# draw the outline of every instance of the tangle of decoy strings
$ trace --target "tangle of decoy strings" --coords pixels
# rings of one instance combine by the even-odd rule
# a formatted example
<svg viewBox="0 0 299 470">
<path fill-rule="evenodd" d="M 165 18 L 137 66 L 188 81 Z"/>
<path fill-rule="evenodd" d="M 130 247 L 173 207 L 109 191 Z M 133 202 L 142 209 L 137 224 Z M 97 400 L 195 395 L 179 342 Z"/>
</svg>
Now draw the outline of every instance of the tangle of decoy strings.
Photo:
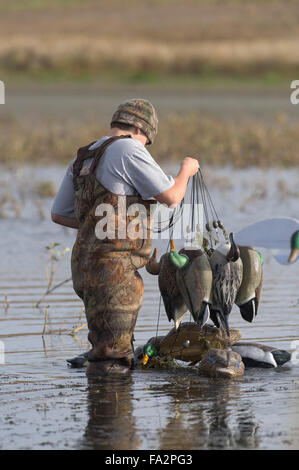
<svg viewBox="0 0 299 470">
<path fill-rule="evenodd" d="M 213 245 L 212 238 L 213 240 L 212 232 L 215 228 L 218 239 L 218 241 L 214 238 L 214 245 L 219 241 L 218 228 L 221 229 L 226 242 L 229 242 L 229 238 L 222 221 L 220 219 L 215 208 L 214 204 L 204 179 L 201 169 L 199 169 L 197 175 L 198 183 L 202 197 L 203 206 L 205 215 L 206 223 L 205 227 L 208 233 L 210 240 L 211 249 L 213 249 Z M 211 218 L 209 218 L 209 211 L 211 215 Z"/>
<path fill-rule="evenodd" d="M 160 233 L 166 230 L 172 229 L 173 231 L 173 228 L 177 222 L 181 217 L 183 213 L 184 200 L 183 198 L 179 205 L 175 207 L 171 215 L 168 220 L 160 221 L 157 222 L 157 226 L 158 227 L 154 228 L 153 233 Z M 163 226 L 162 225 L 162 224 L 167 224 Z"/>
</svg>

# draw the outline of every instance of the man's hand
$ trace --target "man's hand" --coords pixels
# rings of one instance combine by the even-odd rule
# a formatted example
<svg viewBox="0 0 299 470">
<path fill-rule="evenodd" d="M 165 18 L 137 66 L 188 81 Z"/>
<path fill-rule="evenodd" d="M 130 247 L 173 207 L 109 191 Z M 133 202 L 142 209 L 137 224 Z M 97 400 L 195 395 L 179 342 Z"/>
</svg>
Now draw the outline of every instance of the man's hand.
<svg viewBox="0 0 299 470">
<path fill-rule="evenodd" d="M 198 160 L 190 157 L 185 157 L 181 164 L 182 171 L 183 170 L 184 170 L 188 172 L 189 176 L 190 177 L 196 174 L 199 168 L 199 164 Z"/>
<path fill-rule="evenodd" d="M 199 168 L 198 160 L 190 157 L 186 157 L 182 162 L 180 172 L 174 180 L 174 184 L 171 188 L 156 196 L 155 195 L 155 199 L 169 207 L 174 207 L 178 205 L 184 197 L 187 187 L 189 178 L 196 174 Z"/>
</svg>

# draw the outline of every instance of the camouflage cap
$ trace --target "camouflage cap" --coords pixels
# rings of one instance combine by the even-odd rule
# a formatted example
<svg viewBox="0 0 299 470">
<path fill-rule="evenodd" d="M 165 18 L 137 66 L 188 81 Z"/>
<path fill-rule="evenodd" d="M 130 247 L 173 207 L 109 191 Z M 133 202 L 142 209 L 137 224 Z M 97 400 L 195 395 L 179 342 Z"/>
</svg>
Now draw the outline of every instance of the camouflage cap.
<svg viewBox="0 0 299 470">
<path fill-rule="evenodd" d="M 112 116 L 111 125 L 119 123 L 131 125 L 135 127 L 140 129 L 145 134 L 149 142 L 146 144 L 148 145 L 152 144 L 157 134 L 158 130 L 158 119 L 156 111 L 152 104 L 148 100 L 140 99 L 132 99 L 120 104 Z"/>
</svg>

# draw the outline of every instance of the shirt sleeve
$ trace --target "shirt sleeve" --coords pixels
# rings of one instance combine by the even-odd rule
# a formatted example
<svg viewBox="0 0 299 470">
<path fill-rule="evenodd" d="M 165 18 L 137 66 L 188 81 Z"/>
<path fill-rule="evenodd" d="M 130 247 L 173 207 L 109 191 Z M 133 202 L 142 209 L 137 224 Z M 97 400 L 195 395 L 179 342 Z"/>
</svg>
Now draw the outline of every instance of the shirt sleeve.
<svg viewBox="0 0 299 470">
<path fill-rule="evenodd" d="M 167 190 L 174 185 L 174 180 L 172 176 L 167 176 L 158 164 L 154 160 L 146 149 L 145 150 L 137 148 L 132 155 L 128 155 L 125 164 L 125 168 L 127 177 L 130 181 L 130 183 L 142 197 L 144 199 L 150 199 Z"/>
<path fill-rule="evenodd" d="M 54 200 L 51 211 L 52 213 L 71 218 L 75 218 L 74 204 L 75 198 L 75 194 L 73 184 L 73 177 L 72 173 L 71 168 L 73 162 L 71 162 L 67 169 L 64 177 L 61 184 L 58 192 Z"/>
</svg>

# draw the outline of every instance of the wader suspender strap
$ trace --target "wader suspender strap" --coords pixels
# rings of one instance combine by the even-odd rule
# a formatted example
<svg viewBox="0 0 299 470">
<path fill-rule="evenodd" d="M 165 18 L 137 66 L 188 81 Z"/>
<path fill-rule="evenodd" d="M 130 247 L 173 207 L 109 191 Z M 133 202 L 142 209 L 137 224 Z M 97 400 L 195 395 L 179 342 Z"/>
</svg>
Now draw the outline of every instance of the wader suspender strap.
<svg viewBox="0 0 299 470">
<path fill-rule="evenodd" d="M 127 138 L 131 138 L 131 135 L 120 135 L 122 136 L 117 136 L 106 139 L 98 148 L 90 150 L 89 149 L 96 141 L 93 142 L 87 146 L 79 148 L 77 153 L 77 157 L 73 165 L 73 183 L 75 191 L 78 189 L 77 182 L 77 178 L 81 171 L 84 161 L 89 158 L 93 156 L 93 160 L 90 168 L 88 177 L 90 178 L 93 174 L 98 164 L 100 159 L 104 153 L 108 146 L 117 140 Z"/>
</svg>

